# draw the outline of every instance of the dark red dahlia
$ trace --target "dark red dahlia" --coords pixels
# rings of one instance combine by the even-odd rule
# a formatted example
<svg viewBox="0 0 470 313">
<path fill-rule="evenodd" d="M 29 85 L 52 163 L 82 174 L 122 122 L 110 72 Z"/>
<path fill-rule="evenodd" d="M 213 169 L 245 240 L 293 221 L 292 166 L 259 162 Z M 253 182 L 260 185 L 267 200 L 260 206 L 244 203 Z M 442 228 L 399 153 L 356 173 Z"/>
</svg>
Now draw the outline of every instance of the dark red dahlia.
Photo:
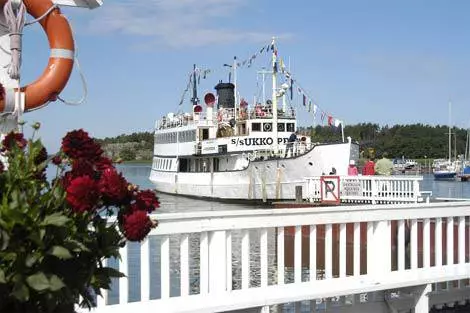
<svg viewBox="0 0 470 313">
<path fill-rule="evenodd" d="M 92 179 L 88 176 L 81 176 L 71 180 L 66 190 L 66 199 L 69 204 L 74 212 L 81 213 L 95 209 L 99 198 L 99 193 L 97 183 Z"/>
<path fill-rule="evenodd" d="M 37 166 L 38 165 L 47 160 L 47 151 L 45 147 L 42 147 L 42 148 L 36 156 L 34 160 L 34 162 Z"/>
<path fill-rule="evenodd" d="M 102 155 L 103 151 L 98 143 L 97 143 L 87 135 L 89 134 L 81 129 L 68 132 L 62 141 L 62 149 L 64 153 L 68 156 L 73 159 L 77 159 L 82 158 L 87 159 L 91 161 L 96 161 Z"/>
<path fill-rule="evenodd" d="M 136 211 L 124 216 L 122 220 L 122 227 L 124 235 L 129 241 L 142 241 L 147 236 L 154 224 L 147 215 L 147 213 L 143 211 Z"/>
<path fill-rule="evenodd" d="M 59 155 L 55 155 L 52 159 L 52 163 L 56 165 L 60 165 L 62 162 L 62 157 Z"/>
<path fill-rule="evenodd" d="M 136 206 L 133 206 L 133 209 L 136 209 L 149 212 L 149 213 L 153 211 L 160 206 L 160 204 L 158 198 L 152 190 L 141 190 L 143 191 L 138 191 L 135 197 L 136 203 L 135 201 Z"/>
<path fill-rule="evenodd" d="M 105 203 L 109 205 L 118 205 L 122 204 L 126 199 L 129 204 L 130 194 L 131 194 L 128 189 L 129 184 L 124 177 L 113 168 L 108 168 L 101 173 L 100 179 L 98 183 L 99 190 Z"/>
<path fill-rule="evenodd" d="M 11 151 L 14 145 L 15 145 L 21 149 L 25 148 L 28 142 L 24 139 L 24 135 L 22 133 L 18 133 L 10 132 L 10 133 L 6 135 L 2 143 L 3 147 L 2 146 L 2 151 Z"/>
<path fill-rule="evenodd" d="M 100 157 L 95 163 L 96 169 L 99 171 L 104 171 L 107 169 L 114 168 L 112 160 L 106 157 Z"/>
<path fill-rule="evenodd" d="M 77 159 L 72 161 L 72 168 L 71 172 L 73 177 L 86 176 L 94 177 L 96 175 L 95 174 L 92 163 L 85 159 Z"/>
</svg>

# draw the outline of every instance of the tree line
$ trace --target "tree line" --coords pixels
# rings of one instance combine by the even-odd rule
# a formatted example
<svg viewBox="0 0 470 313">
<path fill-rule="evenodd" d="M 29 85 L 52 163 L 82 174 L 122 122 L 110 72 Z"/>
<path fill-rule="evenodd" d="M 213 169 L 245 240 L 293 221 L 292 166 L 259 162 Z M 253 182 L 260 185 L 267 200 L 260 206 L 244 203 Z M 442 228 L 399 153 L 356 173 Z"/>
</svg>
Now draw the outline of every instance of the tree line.
<svg viewBox="0 0 470 313">
<path fill-rule="evenodd" d="M 361 123 L 354 125 L 348 125 L 344 127 L 344 133 L 345 137 L 349 136 L 360 144 L 361 151 L 366 158 L 369 150 L 373 149 L 378 156 L 386 150 L 391 157 L 403 157 L 417 159 L 430 158 L 428 159 L 443 158 L 447 158 L 448 154 L 448 126 L 444 125 L 438 125 L 434 126 L 421 124 L 396 125 L 392 126 L 387 125 L 383 126 L 373 123 Z M 121 144 L 120 146 L 129 143 L 138 143 L 137 149 L 143 149 L 149 151 L 153 151 L 154 138 L 154 134 L 150 132 L 136 132 L 131 134 L 122 134 L 116 137 L 108 137 L 98 140 L 103 146 Z M 336 142 L 341 141 L 341 132 L 340 128 L 319 125 L 315 127 L 306 127 L 300 128 L 300 131 L 311 136 L 313 142 Z M 451 131 L 452 135 L 452 153 L 454 156 L 454 150 L 457 154 L 464 154 L 466 149 L 467 133 L 466 129 L 454 127 Z M 132 155 L 128 155 L 125 159 L 132 159 Z M 128 152 L 126 147 L 124 155 Z"/>
<path fill-rule="evenodd" d="M 392 157 L 402 157 L 416 159 L 420 159 L 427 158 L 431 159 L 442 158 L 447 158 L 448 154 L 449 141 L 448 137 L 449 131 L 448 126 L 444 125 L 438 125 L 434 126 L 421 124 L 398 125 L 390 126 L 386 125 L 382 126 L 372 123 L 361 123 L 354 125 L 349 125 L 344 127 L 344 133 L 345 137 L 349 136 L 360 144 L 360 150 L 366 158 L 368 150 L 372 149 L 379 155 L 385 151 Z M 312 136 L 312 142 L 333 142 L 341 140 L 341 129 L 328 126 L 318 126 L 314 127 L 303 128 Z M 467 130 L 455 127 L 451 129 L 452 155 L 465 153 L 467 138 Z"/>
</svg>

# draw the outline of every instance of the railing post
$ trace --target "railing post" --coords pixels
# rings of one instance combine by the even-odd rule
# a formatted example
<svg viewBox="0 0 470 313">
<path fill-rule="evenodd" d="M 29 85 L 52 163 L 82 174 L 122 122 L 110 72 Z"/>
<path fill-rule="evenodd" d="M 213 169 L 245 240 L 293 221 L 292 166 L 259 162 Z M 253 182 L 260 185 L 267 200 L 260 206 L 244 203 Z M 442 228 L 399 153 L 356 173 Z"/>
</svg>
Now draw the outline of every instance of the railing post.
<svg viewBox="0 0 470 313">
<path fill-rule="evenodd" d="M 391 225 L 390 221 L 386 220 L 385 221 L 369 222 L 367 226 L 367 275 L 371 275 L 379 279 L 383 274 L 391 271 Z M 380 259 L 376 259 L 378 255 L 380 255 Z"/>
<path fill-rule="evenodd" d="M 208 269 L 209 281 L 209 293 L 219 293 L 227 291 L 227 284 L 226 280 L 227 276 L 227 261 L 232 261 L 227 259 L 227 252 L 226 231 L 214 231 L 209 233 L 209 264 Z"/>
<path fill-rule="evenodd" d="M 428 313 L 429 311 L 429 298 L 428 294 L 431 292 L 432 288 L 431 289 L 431 284 L 426 284 L 428 285 L 424 285 L 422 290 L 420 290 L 416 303 L 414 310 L 415 313 Z"/>
<path fill-rule="evenodd" d="M 419 179 L 418 181 L 417 179 L 413 181 L 413 194 L 414 202 L 417 203 L 418 203 L 418 199 L 420 195 Z"/>
<path fill-rule="evenodd" d="M 371 177 L 371 196 L 372 204 L 376 204 L 377 200 L 376 200 L 378 193 L 377 183 L 378 179 L 375 177 Z"/>
</svg>

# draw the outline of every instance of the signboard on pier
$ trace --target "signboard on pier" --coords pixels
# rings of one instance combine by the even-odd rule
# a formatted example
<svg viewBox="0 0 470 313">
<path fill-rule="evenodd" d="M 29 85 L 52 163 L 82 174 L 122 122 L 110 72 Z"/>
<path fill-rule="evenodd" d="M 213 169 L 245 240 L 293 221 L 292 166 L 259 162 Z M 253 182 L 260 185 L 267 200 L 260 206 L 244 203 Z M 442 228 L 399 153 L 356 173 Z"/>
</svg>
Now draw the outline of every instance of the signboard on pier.
<svg viewBox="0 0 470 313">
<path fill-rule="evenodd" d="M 328 204 L 340 204 L 340 176 L 320 176 L 320 185 L 321 203 Z"/>
</svg>

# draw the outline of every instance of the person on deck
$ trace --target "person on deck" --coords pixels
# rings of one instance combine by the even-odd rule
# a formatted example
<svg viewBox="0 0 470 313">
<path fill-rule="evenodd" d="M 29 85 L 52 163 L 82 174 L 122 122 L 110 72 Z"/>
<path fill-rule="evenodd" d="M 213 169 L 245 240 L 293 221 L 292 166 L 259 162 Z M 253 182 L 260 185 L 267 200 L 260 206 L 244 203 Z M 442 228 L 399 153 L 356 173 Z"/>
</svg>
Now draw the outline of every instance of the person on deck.
<svg viewBox="0 0 470 313">
<path fill-rule="evenodd" d="M 358 174 L 358 170 L 355 164 L 355 160 L 350 160 L 349 166 L 348 169 L 348 175 L 351 176 L 357 176 Z"/>
<path fill-rule="evenodd" d="M 365 164 L 362 170 L 362 174 L 365 175 L 375 175 L 375 168 L 374 170 L 375 164 L 372 157 L 369 157 L 367 162 Z"/>
<path fill-rule="evenodd" d="M 294 132 L 293 132 L 288 139 L 287 146 L 286 144 L 285 158 L 287 157 L 289 149 L 291 152 L 291 157 L 292 157 L 294 153 L 293 148 L 294 143 L 297 141 L 297 135 L 298 131 Z"/>
<path fill-rule="evenodd" d="M 392 173 L 393 168 L 393 164 L 391 160 L 387 158 L 389 157 L 387 152 L 383 152 L 382 157 L 381 159 L 377 161 L 374 168 L 376 175 L 383 175 L 390 176 Z"/>
</svg>

